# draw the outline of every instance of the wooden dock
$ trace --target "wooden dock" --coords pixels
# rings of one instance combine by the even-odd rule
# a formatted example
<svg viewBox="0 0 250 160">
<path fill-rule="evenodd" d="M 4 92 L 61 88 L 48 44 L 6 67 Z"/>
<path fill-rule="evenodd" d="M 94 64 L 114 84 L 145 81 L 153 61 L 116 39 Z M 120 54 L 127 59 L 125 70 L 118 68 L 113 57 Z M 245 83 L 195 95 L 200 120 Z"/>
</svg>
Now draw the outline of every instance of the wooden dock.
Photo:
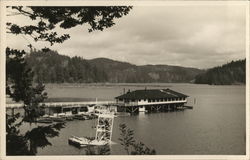
<svg viewBox="0 0 250 160">
<path fill-rule="evenodd" d="M 83 101 L 81 102 L 48 102 L 40 103 L 40 105 L 44 105 L 46 107 L 60 107 L 58 106 L 65 107 L 63 106 L 72 107 L 79 107 L 91 105 L 117 105 L 116 101 Z M 12 104 L 6 104 L 6 108 L 10 109 L 13 108 L 19 108 L 23 107 L 24 104 L 22 103 L 14 103 Z"/>
</svg>

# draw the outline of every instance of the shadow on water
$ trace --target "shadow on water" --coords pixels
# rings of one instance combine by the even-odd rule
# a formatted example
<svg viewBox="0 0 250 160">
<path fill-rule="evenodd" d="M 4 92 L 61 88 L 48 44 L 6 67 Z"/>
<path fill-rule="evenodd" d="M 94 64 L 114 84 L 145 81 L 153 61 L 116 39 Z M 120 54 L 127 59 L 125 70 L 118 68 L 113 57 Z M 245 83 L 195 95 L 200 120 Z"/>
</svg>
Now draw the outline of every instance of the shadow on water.
<svg viewBox="0 0 250 160">
<path fill-rule="evenodd" d="M 20 127 L 26 123 L 27 124 L 28 123 L 24 121 L 25 117 L 20 117 L 20 113 L 18 113 L 14 115 L 10 115 L 6 114 L 6 133 L 7 131 L 6 138 L 6 155 L 36 155 L 38 151 L 38 148 L 43 148 L 49 145 L 52 145 L 48 139 L 48 138 L 52 138 L 58 136 L 59 136 L 59 131 L 66 126 L 65 125 L 64 123 L 55 123 L 50 125 L 40 126 L 35 126 L 33 127 L 29 130 L 24 133 L 20 132 Z M 33 123 L 29 123 L 30 127 Z"/>
</svg>

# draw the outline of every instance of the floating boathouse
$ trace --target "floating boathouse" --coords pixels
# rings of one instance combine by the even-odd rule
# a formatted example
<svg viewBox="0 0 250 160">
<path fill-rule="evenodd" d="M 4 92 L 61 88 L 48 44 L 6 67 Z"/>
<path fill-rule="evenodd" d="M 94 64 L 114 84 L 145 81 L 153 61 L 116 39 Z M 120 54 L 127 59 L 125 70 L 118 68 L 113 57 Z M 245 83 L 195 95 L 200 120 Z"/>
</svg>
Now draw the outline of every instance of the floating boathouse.
<svg viewBox="0 0 250 160">
<path fill-rule="evenodd" d="M 139 113 L 140 111 L 144 112 L 165 111 L 170 111 L 178 109 L 184 109 L 184 106 L 187 102 L 187 95 L 174 91 L 170 89 L 143 89 L 145 90 L 141 90 L 129 91 L 126 93 L 117 97 L 115 97 L 117 105 L 117 110 L 122 111 L 133 113 Z"/>
</svg>

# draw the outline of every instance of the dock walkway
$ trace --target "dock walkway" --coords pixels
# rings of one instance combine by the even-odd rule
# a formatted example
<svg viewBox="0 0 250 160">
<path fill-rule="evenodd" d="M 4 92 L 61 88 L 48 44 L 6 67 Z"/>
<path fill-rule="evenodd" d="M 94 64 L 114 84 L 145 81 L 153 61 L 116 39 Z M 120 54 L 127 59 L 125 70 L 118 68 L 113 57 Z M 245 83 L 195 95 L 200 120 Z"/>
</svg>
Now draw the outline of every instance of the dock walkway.
<svg viewBox="0 0 250 160">
<path fill-rule="evenodd" d="M 71 107 L 69 106 L 76 107 L 80 107 L 86 105 L 86 106 L 89 105 L 113 105 L 117 104 L 116 101 L 85 101 L 81 102 L 48 102 L 40 103 L 40 105 L 45 105 L 47 107 L 51 107 L 66 106 Z M 23 107 L 23 103 L 15 103 L 11 104 L 6 104 L 6 108 L 18 108 Z"/>
</svg>

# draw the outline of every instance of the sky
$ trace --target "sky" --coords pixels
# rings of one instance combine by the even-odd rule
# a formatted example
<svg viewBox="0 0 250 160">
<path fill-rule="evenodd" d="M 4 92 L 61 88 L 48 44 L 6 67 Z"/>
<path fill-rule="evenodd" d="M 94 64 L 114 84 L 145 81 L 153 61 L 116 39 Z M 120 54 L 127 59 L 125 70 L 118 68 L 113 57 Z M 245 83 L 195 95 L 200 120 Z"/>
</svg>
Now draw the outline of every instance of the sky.
<svg viewBox="0 0 250 160">
<path fill-rule="evenodd" d="M 58 51 L 59 54 L 71 56 L 79 56 L 85 59 L 90 59 L 103 57 L 115 60 L 127 62 L 138 65 L 152 64 L 175 65 L 187 67 L 193 67 L 203 69 L 214 67 L 231 61 L 245 58 L 245 36 L 246 38 L 245 6 L 236 5 L 184 5 L 172 6 L 134 6 L 128 15 L 116 20 L 114 26 L 103 31 L 97 31 L 90 33 L 87 30 L 88 26 L 80 26 L 66 30 L 57 30 L 58 33 L 69 33 L 71 38 L 62 44 L 57 44 L 51 47 L 48 43 L 35 43 L 28 37 L 7 35 L 7 44 L 14 47 L 27 50 L 27 43 L 30 43 L 38 49 L 46 46 Z M 12 17 L 7 20 L 22 24 L 33 23 L 22 17 Z"/>
</svg>

